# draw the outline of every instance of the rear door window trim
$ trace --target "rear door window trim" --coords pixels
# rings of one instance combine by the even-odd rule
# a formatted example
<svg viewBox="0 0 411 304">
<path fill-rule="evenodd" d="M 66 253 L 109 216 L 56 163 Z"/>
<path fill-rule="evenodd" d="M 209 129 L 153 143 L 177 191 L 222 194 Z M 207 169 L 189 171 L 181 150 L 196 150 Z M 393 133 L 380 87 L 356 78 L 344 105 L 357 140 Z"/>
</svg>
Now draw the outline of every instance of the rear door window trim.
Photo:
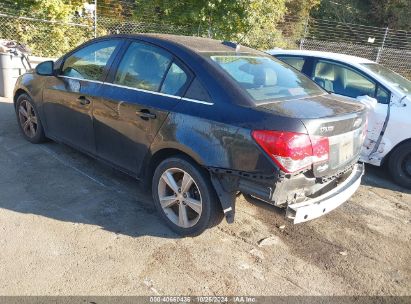
<svg viewBox="0 0 411 304">
<path fill-rule="evenodd" d="M 214 103 L 201 100 L 193 99 L 175 95 L 158 92 L 151 91 L 122 85 L 106 82 L 94 80 L 83 79 L 69 76 L 59 75 L 58 78 L 63 78 L 75 80 L 79 81 L 83 81 L 101 84 L 132 90 L 157 95 L 169 97 L 186 101 L 196 103 L 207 105 L 214 105 Z"/>
</svg>

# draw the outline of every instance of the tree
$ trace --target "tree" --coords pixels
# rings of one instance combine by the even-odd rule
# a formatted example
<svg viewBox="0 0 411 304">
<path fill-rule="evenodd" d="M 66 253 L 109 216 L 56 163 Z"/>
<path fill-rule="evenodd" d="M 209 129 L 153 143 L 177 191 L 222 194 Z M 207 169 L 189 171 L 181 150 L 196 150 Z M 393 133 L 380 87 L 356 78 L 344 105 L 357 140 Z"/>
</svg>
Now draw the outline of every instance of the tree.
<svg viewBox="0 0 411 304">
<path fill-rule="evenodd" d="M 80 0 L 14 0 L 13 3 L 13 7 L 17 14 L 23 16 L 28 16 L 35 17 L 40 19 L 68 21 L 73 16 L 75 11 L 80 9 L 84 1 Z"/>
<path fill-rule="evenodd" d="M 106 31 L 148 31 L 167 32 L 208 36 L 219 39 L 233 41 L 253 47 L 264 49 L 276 46 L 285 47 L 287 41 L 283 39 L 283 33 L 287 36 L 295 37 L 300 36 L 308 13 L 320 0 L 178 0 L 98 0 L 97 12 L 99 17 L 99 30 Z M 49 20 L 60 20 L 64 22 L 83 22 L 87 21 L 89 26 L 93 25 L 93 16 L 78 18 L 84 10 L 85 0 L 14 0 L 26 12 L 30 12 L 31 16 Z M 66 50 L 69 46 L 69 40 L 78 41 L 74 32 L 69 28 L 62 30 L 55 26 L 51 30 L 57 38 L 52 41 L 62 45 L 58 49 Z M 18 31 L 22 41 L 29 41 L 37 51 L 35 39 L 28 38 L 35 36 L 39 39 L 40 35 L 33 35 L 40 31 L 40 27 L 29 30 L 33 33 L 26 33 L 22 30 Z M 293 20 L 284 22 L 285 18 L 290 15 L 298 17 Z"/>
<path fill-rule="evenodd" d="M 391 28 L 396 29 L 402 30 L 411 31 L 411 0 L 370 0 L 370 6 L 369 17 L 373 20 L 376 25 L 381 26 L 387 26 Z"/>
<path fill-rule="evenodd" d="M 321 1 L 322 0 L 289 0 L 286 2 L 287 12 L 287 16 L 290 16 L 296 18 L 305 18 L 309 16 L 312 10 L 316 8 L 320 5 Z"/>
<path fill-rule="evenodd" d="M 345 23 L 355 23 L 380 27 L 385 27 L 387 26 L 393 29 L 411 31 L 411 0 L 364 0 L 360 1 L 356 0 L 321 0 L 321 3 L 317 9 L 312 11 L 312 16 L 316 18 L 329 19 Z"/>
<path fill-rule="evenodd" d="M 364 0 L 360 1 L 356 0 L 321 0 L 321 2 L 317 9 L 312 11 L 312 16 L 316 18 L 323 19 L 328 19 L 339 22 L 344 23 L 352 23 L 367 24 L 367 12 L 369 9 L 369 0 Z"/>
<path fill-rule="evenodd" d="M 112 0 L 98 0 L 97 10 L 98 16 L 100 16 L 104 18 L 115 18 L 117 19 L 124 20 L 124 17 L 129 17 L 133 14 L 129 11 L 132 11 L 133 7 L 133 3 L 128 2 L 124 1 Z"/>
<path fill-rule="evenodd" d="M 92 32 L 89 27 L 84 27 L 74 26 L 69 24 L 76 16 L 75 12 L 80 10 L 83 4 L 83 0 L 15 0 L 16 15 L 34 17 L 40 19 L 39 21 L 29 21 L 24 19 L 10 18 L 8 23 L 2 25 L 0 32 L 1 37 L 18 41 L 29 46 L 34 54 L 41 56 L 57 56 L 66 52 L 79 44 L 92 37 Z"/>
<path fill-rule="evenodd" d="M 209 35 L 215 38 L 220 39 L 233 40 L 253 46 L 266 47 L 271 39 L 278 36 L 278 32 L 275 25 L 284 18 L 286 11 L 286 0 L 234 0 L 230 1 L 222 0 L 183 0 L 179 1 L 167 0 L 156 0 L 150 1 L 136 0 L 136 9 L 134 14 L 134 18 L 142 22 L 158 22 L 162 24 L 170 24 L 182 26 L 190 26 L 193 33 L 198 33 L 205 36 Z"/>
<path fill-rule="evenodd" d="M 287 0 L 286 5 L 287 11 L 284 26 L 281 27 L 283 36 L 288 38 L 286 46 L 291 47 L 295 47 L 303 36 L 306 28 L 309 16 L 311 11 L 319 5 L 321 0 Z"/>
</svg>

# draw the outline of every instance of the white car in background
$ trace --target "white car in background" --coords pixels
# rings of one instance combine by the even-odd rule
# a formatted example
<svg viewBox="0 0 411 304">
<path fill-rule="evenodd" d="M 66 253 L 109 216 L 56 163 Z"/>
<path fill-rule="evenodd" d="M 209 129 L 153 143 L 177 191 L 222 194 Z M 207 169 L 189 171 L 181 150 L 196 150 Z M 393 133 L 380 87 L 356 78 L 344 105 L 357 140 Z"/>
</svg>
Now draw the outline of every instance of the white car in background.
<svg viewBox="0 0 411 304">
<path fill-rule="evenodd" d="M 378 166 L 387 165 L 394 181 L 398 184 L 407 188 L 411 188 L 411 82 L 393 71 L 373 61 L 353 56 L 328 52 L 301 50 L 288 50 L 274 49 L 266 52 L 292 66 L 306 75 L 327 91 L 365 103 L 369 109 L 368 122 L 368 133 L 361 154 L 361 161 Z"/>
</svg>

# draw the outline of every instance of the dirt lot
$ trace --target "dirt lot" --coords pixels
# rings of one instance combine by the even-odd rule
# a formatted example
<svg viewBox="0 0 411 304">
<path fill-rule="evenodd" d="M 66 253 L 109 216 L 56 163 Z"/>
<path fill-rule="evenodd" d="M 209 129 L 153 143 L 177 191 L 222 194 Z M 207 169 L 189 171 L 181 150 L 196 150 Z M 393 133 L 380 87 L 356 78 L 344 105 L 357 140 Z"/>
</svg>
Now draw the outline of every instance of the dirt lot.
<svg viewBox="0 0 411 304">
<path fill-rule="evenodd" d="M 3 99 L 0 104 L 0 294 L 5 295 L 193 295 L 306 295 L 411 295 L 411 192 L 393 185 L 381 169 L 368 167 L 360 189 L 349 202 L 319 220 L 294 226 L 284 219 L 284 213 L 264 204 L 238 199 L 236 221 L 233 225 L 222 224 L 198 237 L 181 239 L 169 231 L 156 215 L 150 197 L 139 189 L 136 181 L 68 147 L 51 142 L 43 145 L 31 145 L 19 135 L 12 104 Z M 268 238 L 261 247 L 258 241 Z"/>
</svg>

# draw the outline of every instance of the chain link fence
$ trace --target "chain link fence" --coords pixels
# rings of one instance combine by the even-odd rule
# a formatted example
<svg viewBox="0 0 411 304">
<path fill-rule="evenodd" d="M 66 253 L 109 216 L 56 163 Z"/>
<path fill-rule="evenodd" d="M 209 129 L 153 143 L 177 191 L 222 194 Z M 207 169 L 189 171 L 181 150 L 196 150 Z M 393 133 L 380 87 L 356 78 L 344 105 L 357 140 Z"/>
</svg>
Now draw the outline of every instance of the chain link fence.
<svg viewBox="0 0 411 304">
<path fill-rule="evenodd" d="M 145 33 L 161 33 L 165 34 L 192 35 L 200 35 L 197 28 L 186 26 L 178 26 L 171 24 L 162 24 L 151 22 L 138 22 L 127 20 L 121 21 L 104 17 L 100 17 L 98 20 L 97 35 L 99 36 L 102 34 L 122 34 Z"/>
<path fill-rule="evenodd" d="M 72 23 L 65 23 L 54 21 L 44 20 L 26 17 L 18 17 L 0 14 L 0 39 L 14 40 L 26 45 L 30 48 L 32 55 L 44 57 L 57 57 L 65 53 L 80 44 L 94 37 L 94 31 L 92 25 Z"/>
<path fill-rule="evenodd" d="M 340 53 L 362 57 L 378 62 L 401 74 L 406 78 L 411 79 L 411 32 L 399 31 L 387 28 L 379 28 L 355 24 L 349 24 L 326 20 L 316 20 L 312 19 L 307 21 L 305 31 L 299 46 L 302 49 L 325 51 Z"/>
<path fill-rule="evenodd" d="M 118 20 L 102 17 L 98 18 L 98 24 L 96 30 L 93 21 L 82 18 L 78 23 L 71 23 L 38 19 L 27 17 L 13 16 L 0 13 L 0 39 L 14 40 L 26 45 L 30 48 L 32 54 L 36 56 L 49 57 L 58 57 L 86 41 L 98 36 L 102 36 L 110 34 L 118 34 L 123 33 L 127 34 L 138 33 L 159 33 L 185 35 L 198 35 L 198 29 L 189 27 L 151 23 L 135 22 L 127 20 Z"/>
<path fill-rule="evenodd" d="M 397 31 L 386 28 L 379 28 L 354 24 L 349 24 L 326 20 L 287 18 L 277 26 L 281 35 L 278 39 L 272 42 L 273 47 L 278 46 L 283 47 L 335 52 L 358 56 L 376 61 L 411 79 L 411 32 Z M 192 26 L 178 26 L 171 24 L 163 24 L 156 22 L 135 22 L 131 18 L 120 20 L 104 17 L 98 17 L 96 28 L 93 18 L 79 18 L 71 23 L 31 18 L 4 14 L 0 10 L 0 39 L 11 39 L 27 45 L 31 50 L 33 55 L 48 57 L 58 57 L 82 43 L 96 36 L 120 33 L 163 33 L 183 35 L 208 36 L 212 35 L 212 29 L 203 29 Z"/>
</svg>

